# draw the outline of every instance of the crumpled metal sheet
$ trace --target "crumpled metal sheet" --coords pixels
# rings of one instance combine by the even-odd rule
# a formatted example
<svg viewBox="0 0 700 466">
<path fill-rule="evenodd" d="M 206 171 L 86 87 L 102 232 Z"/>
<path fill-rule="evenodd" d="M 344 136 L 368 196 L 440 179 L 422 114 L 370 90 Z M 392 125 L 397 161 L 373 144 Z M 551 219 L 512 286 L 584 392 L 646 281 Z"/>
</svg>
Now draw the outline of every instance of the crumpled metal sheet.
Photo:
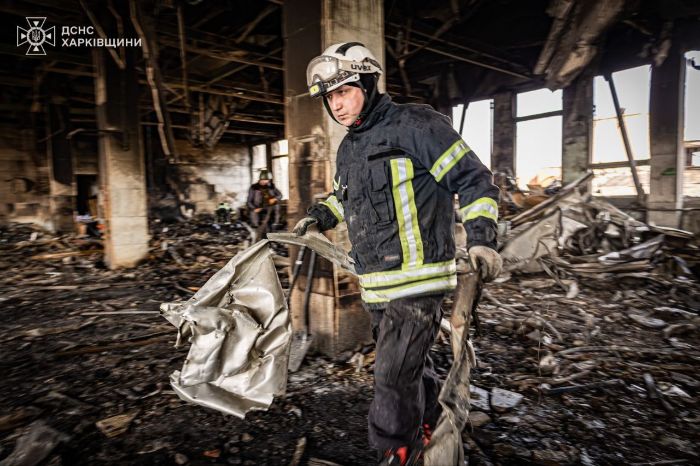
<svg viewBox="0 0 700 466">
<path fill-rule="evenodd" d="M 70 441 L 70 436 L 56 430 L 49 426 L 42 420 L 36 420 L 25 429 L 25 433 L 18 439 L 14 450 L 0 462 L 1 466 L 34 466 L 43 462 L 59 443 Z"/>
<path fill-rule="evenodd" d="M 572 237 L 581 230 L 588 228 L 587 225 L 571 218 L 565 215 L 562 215 L 561 220 L 561 235 L 558 240 L 558 246 L 562 249 L 567 248 Z"/>
<path fill-rule="evenodd" d="M 182 369 L 171 374 L 171 385 L 181 399 L 243 418 L 251 410 L 267 409 L 275 396 L 284 394 L 286 388 L 289 347 L 292 332 L 288 309 L 273 261 L 273 254 L 266 239 L 238 254 L 208 280 L 204 286 L 185 303 L 166 303 L 161 305 L 161 314 L 178 329 L 177 347 L 187 337 L 192 344 Z"/>
<path fill-rule="evenodd" d="M 550 215 L 557 210 L 566 210 L 573 207 L 575 204 L 579 203 L 582 197 L 580 191 L 593 176 L 593 172 L 588 172 L 579 178 L 563 187 L 558 193 L 545 201 L 521 213 L 510 219 L 512 228 L 514 229 L 524 224 Z M 511 238 L 505 238 L 506 242 Z"/>
<path fill-rule="evenodd" d="M 588 173 L 565 187 L 553 197 L 510 219 L 511 230 L 498 238 L 505 271 L 532 272 L 544 271 L 551 275 L 559 268 L 566 273 L 603 278 L 603 274 L 615 273 L 620 274 L 640 273 L 653 270 L 657 273 L 686 276 L 692 275 L 691 269 L 685 265 L 685 259 L 674 254 L 682 254 L 686 245 L 695 237 L 691 232 L 645 224 L 606 201 L 582 190 L 585 184 L 593 174 Z M 558 221 L 548 221 L 556 216 L 560 215 Z"/>
<path fill-rule="evenodd" d="M 500 252 L 504 262 L 504 271 L 510 271 L 517 270 L 521 272 L 536 272 L 544 270 L 537 259 L 546 256 L 550 257 L 558 255 L 558 246 L 562 220 L 561 210 L 557 210 L 549 215 L 531 223 L 522 225 L 516 231 Z"/>
<path fill-rule="evenodd" d="M 664 239 L 664 235 L 658 235 L 652 239 L 620 251 L 614 251 L 599 257 L 598 256 L 598 261 L 603 264 L 610 265 L 633 261 L 643 259 L 650 259 L 662 246 Z"/>
</svg>

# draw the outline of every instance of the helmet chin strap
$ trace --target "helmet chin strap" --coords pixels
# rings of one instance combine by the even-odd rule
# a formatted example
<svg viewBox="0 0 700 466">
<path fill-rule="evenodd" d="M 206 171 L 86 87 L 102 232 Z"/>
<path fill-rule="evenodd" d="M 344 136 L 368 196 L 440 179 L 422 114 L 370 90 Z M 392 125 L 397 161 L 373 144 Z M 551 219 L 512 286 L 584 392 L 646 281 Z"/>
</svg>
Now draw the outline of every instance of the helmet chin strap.
<svg viewBox="0 0 700 466">
<path fill-rule="evenodd" d="M 359 115 L 355 122 L 353 123 L 352 127 L 355 128 L 359 127 L 371 111 L 374 105 L 377 92 L 377 76 L 373 74 L 372 78 L 374 81 L 370 95 L 367 94 L 367 90 L 361 80 L 357 81 L 357 83 L 362 91 L 364 96 L 364 102 L 362 110 Z"/>
</svg>

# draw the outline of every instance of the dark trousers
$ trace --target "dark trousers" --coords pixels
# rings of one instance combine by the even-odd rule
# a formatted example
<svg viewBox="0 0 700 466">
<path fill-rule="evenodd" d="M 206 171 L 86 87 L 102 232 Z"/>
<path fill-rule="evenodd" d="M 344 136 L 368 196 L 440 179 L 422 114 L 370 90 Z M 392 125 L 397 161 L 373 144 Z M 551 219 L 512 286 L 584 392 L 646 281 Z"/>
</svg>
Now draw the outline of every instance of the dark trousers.
<svg viewBox="0 0 700 466">
<path fill-rule="evenodd" d="M 407 298 L 391 301 L 384 309 L 372 310 L 372 330 L 376 345 L 376 357 L 374 370 L 375 390 L 369 413 L 369 443 L 375 448 L 381 451 L 415 443 L 420 425 L 427 423 L 434 427 L 439 416 L 441 409 L 437 401 L 441 385 L 428 353 L 437 335 L 442 314 L 441 303 L 445 294 Z"/>
<path fill-rule="evenodd" d="M 266 218 L 268 211 L 267 209 L 273 209 L 272 215 L 274 223 L 280 223 L 281 212 L 280 203 L 267 207 L 263 208 L 260 212 L 255 212 L 254 208 L 250 212 L 252 226 L 256 227 L 260 226 L 261 221 L 262 221 Z"/>
</svg>

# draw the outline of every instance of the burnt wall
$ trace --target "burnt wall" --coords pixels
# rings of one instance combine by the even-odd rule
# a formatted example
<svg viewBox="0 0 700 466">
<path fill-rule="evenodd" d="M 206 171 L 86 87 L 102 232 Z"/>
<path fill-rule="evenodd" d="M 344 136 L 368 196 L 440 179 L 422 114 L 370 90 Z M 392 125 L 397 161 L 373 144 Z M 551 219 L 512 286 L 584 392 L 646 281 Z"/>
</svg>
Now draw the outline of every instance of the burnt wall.
<svg viewBox="0 0 700 466">
<path fill-rule="evenodd" d="M 176 185 L 180 201 L 193 205 L 196 213 L 210 213 L 214 211 L 218 202 L 227 201 L 235 208 L 245 205 L 249 188 L 253 181 L 251 175 L 251 161 L 247 146 L 221 143 L 211 149 L 193 147 L 188 141 L 176 140 L 175 143 L 179 157 L 178 163 L 171 164 L 172 183 Z"/>
<path fill-rule="evenodd" d="M 48 171 L 47 166 L 37 159 L 33 133 L 18 132 L 16 128 L 0 128 L 3 135 L 0 139 L 0 226 L 10 222 L 33 223 L 45 226 L 49 219 L 48 204 L 49 206 Z"/>
</svg>

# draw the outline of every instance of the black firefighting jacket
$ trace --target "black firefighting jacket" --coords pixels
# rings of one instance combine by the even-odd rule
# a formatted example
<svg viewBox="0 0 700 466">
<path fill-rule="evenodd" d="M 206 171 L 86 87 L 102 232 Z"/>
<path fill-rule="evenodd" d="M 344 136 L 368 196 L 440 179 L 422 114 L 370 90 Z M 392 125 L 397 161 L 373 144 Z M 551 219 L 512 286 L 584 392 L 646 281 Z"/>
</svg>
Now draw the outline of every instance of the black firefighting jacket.
<svg viewBox="0 0 700 466">
<path fill-rule="evenodd" d="M 269 206 L 269 199 L 274 198 L 279 201 L 282 197 L 282 193 L 278 190 L 272 182 L 266 185 L 261 185 L 259 182 L 252 185 L 249 190 L 247 201 L 248 208 L 253 209 L 262 207 L 265 208 Z"/>
<path fill-rule="evenodd" d="M 359 276 L 363 299 L 366 303 L 380 305 L 394 299 L 443 292 L 454 288 L 456 284 L 454 225 L 454 194 L 458 194 L 460 214 L 468 235 L 468 246 L 483 245 L 496 249 L 496 233 L 498 189 L 493 183 L 491 172 L 485 167 L 453 128 L 448 118 L 426 105 L 397 105 L 386 95 L 382 95 L 373 110 L 357 128 L 351 128 L 338 149 L 332 194 L 325 201 L 310 208 L 309 214 L 317 219 L 321 231 L 333 228 L 341 221 L 346 221 L 352 249 L 350 253 Z"/>
</svg>

